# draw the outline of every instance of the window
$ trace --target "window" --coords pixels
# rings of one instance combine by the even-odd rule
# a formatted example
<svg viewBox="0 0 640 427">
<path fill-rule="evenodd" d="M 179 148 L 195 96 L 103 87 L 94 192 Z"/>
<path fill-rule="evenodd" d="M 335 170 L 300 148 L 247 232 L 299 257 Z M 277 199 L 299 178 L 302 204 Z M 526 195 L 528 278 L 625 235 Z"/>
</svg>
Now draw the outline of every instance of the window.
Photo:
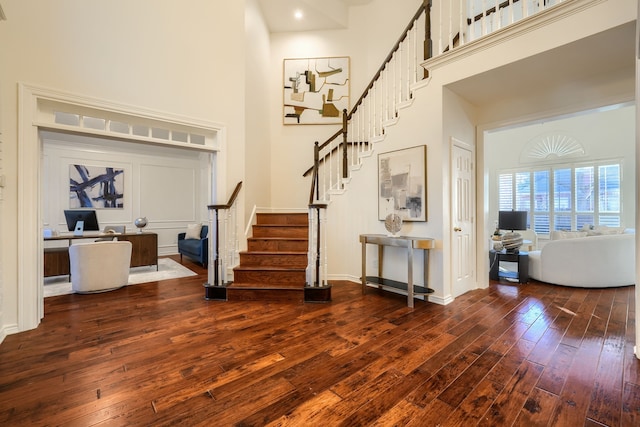
<svg viewBox="0 0 640 427">
<path fill-rule="evenodd" d="M 552 230 L 574 230 L 593 225 L 621 226 L 621 193 L 620 189 L 622 169 L 621 162 L 608 162 L 578 165 L 565 165 L 542 169 L 523 170 L 498 173 L 498 198 L 499 210 L 529 210 L 528 226 L 540 234 L 547 234 Z"/>
</svg>

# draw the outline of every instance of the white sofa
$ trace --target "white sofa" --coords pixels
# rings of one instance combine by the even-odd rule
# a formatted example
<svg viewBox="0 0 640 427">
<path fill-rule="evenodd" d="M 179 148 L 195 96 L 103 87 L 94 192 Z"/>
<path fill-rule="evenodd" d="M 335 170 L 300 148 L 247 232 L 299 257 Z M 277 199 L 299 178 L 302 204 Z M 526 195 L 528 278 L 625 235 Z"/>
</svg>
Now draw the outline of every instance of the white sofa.
<svg viewBox="0 0 640 427">
<path fill-rule="evenodd" d="M 529 276 L 533 279 L 549 283 L 567 286 L 595 288 L 633 285 L 635 281 L 635 234 L 627 233 L 558 239 L 549 241 L 539 250 L 529 252 Z"/>
</svg>

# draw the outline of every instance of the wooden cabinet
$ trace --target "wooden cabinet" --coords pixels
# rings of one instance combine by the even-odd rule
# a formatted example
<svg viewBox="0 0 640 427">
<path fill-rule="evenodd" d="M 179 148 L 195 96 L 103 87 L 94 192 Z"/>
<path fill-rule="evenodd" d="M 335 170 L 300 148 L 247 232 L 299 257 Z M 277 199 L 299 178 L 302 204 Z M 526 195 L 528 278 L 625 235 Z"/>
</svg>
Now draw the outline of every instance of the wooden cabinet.
<svg viewBox="0 0 640 427">
<path fill-rule="evenodd" d="M 153 233 L 138 233 L 136 234 L 125 234 L 117 236 L 119 241 L 130 241 L 132 244 L 131 267 L 158 265 L 158 251 L 157 234 Z"/>
<path fill-rule="evenodd" d="M 148 266 L 155 265 L 158 269 L 158 238 L 156 233 L 143 232 L 143 233 L 116 234 L 117 239 L 121 241 L 130 241 L 132 244 L 131 267 Z M 70 271 L 69 262 L 68 247 L 58 247 L 56 248 L 45 248 L 44 253 L 44 277 L 63 275 L 68 275 Z M 45 238 L 45 241 L 55 241 L 68 240 L 69 245 L 73 244 L 73 240 L 84 239 L 93 239 L 104 237 L 104 234 L 98 234 L 92 235 L 85 233 L 84 236 L 63 235 Z"/>
<path fill-rule="evenodd" d="M 45 248 L 44 253 L 44 277 L 64 275 L 70 275 L 69 255 L 67 247 L 62 247 L 60 248 Z"/>
</svg>

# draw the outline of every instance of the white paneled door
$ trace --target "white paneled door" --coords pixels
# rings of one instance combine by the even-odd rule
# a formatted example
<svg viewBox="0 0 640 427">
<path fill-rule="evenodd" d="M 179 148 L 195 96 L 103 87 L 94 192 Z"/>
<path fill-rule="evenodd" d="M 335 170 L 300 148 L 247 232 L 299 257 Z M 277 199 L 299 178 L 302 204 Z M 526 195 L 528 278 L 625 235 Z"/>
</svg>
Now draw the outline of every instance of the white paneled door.
<svg viewBox="0 0 640 427">
<path fill-rule="evenodd" d="M 475 281 L 474 272 L 476 263 L 474 246 L 475 226 L 475 174 L 473 149 L 470 145 L 452 138 L 451 173 L 452 193 L 451 197 L 452 229 L 451 233 L 452 251 L 451 255 L 452 267 L 452 296 L 456 297 L 470 290 L 475 289 Z"/>
</svg>

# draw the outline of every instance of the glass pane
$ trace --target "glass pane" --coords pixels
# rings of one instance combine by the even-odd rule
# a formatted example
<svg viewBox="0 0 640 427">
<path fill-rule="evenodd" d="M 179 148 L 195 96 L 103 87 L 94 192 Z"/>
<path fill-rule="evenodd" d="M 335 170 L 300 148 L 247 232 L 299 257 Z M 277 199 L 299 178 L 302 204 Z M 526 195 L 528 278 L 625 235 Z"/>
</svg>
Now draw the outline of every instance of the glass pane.
<svg viewBox="0 0 640 427">
<path fill-rule="evenodd" d="M 595 205 L 594 198 L 594 167 L 590 166 L 591 167 L 581 167 L 575 169 L 575 182 L 576 212 L 594 212 Z"/>
<path fill-rule="evenodd" d="M 536 233 L 541 234 L 549 234 L 550 229 L 549 226 L 549 215 L 544 215 L 534 214 L 534 223 L 532 228 Z"/>
<path fill-rule="evenodd" d="M 611 215 L 613 216 L 606 215 L 602 215 L 600 216 L 599 217 L 599 225 L 605 225 L 611 227 L 620 227 L 621 225 L 619 216 Z"/>
<path fill-rule="evenodd" d="M 619 213 L 621 205 L 620 194 L 620 164 L 616 164 L 612 165 L 599 166 L 598 170 L 599 188 L 599 201 L 598 208 L 600 213 Z"/>
<path fill-rule="evenodd" d="M 515 210 L 521 210 L 530 211 L 531 201 L 531 184 L 530 186 L 531 174 L 528 172 L 520 172 L 516 174 L 516 203 Z"/>
<path fill-rule="evenodd" d="M 539 212 L 549 212 L 549 173 L 548 169 L 543 171 L 538 171 L 534 172 L 534 211 Z M 548 221 L 548 215 L 547 218 Z"/>
<path fill-rule="evenodd" d="M 554 218 L 554 230 L 571 230 L 571 216 L 569 215 L 555 215 Z"/>
<path fill-rule="evenodd" d="M 580 215 L 576 215 L 576 229 L 579 230 L 583 228 L 585 226 L 588 228 L 593 225 L 594 225 L 594 215 L 588 214 L 578 214 Z"/>
<path fill-rule="evenodd" d="M 499 189 L 499 210 L 513 210 L 513 174 L 500 174 L 498 179 Z"/>
<path fill-rule="evenodd" d="M 554 171 L 554 212 L 571 212 L 572 206 L 571 169 L 559 169 Z M 556 230 L 559 230 L 556 225 Z"/>
</svg>

